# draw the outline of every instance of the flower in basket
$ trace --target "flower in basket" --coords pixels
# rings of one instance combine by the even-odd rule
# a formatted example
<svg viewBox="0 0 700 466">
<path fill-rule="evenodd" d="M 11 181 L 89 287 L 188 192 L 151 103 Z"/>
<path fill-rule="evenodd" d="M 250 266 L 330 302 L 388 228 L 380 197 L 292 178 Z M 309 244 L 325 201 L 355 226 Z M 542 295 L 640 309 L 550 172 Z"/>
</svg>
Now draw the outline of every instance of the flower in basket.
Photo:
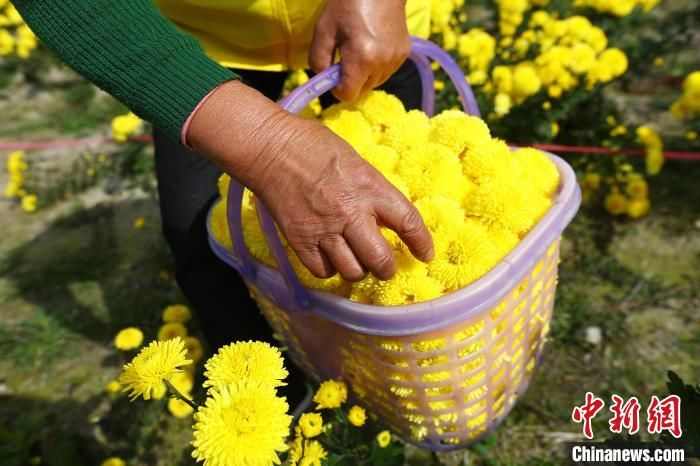
<svg viewBox="0 0 700 466">
<path fill-rule="evenodd" d="M 528 148 L 512 151 L 504 141 L 491 137 L 488 126 L 480 119 L 456 110 L 448 110 L 432 118 L 417 110 L 407 111 L 396 97 L 381 91 L 370 91 L 353 104 L 342 103 L 331 106 L 322 112 L 320 120 L 338 135 L 350 143 L 358 153 L 410 199 L 422 215 L 435 243 L 436 258 L 428 265 L 415 260 L 396 234 L 382 227 L 382 232 L 394 251 L 398 264 L 397 272 L 391 280 L 379 281 L 370 276 L 358 283 L 345 283 L 339 275 L 326 279 L 317 279 L 302 264 L 291 249 L 287 246 L 289 260 L 301 283 L 308 287 L 324 290 L 362 303 L 383 306 L 394 306 L 428 301 L 466 286 L 485 275 L 517 245 L 549 209 L 559 185 L 559 171 L 549 157 L 536 149 Z M 243 236 L 251 255 L 270 265 L 270 252 L 259 227 L 252 197 L 245 197 L 243 204 Z M 223 201 L 214 208 L 211 222 L 214 237 L 225 246 L 230 242 Z M 522 88 L 534 88 L 532 69 L 521 68 L 516 71 L 516 80 Z M 225 174 L 218 186 L 227 186 L 228 182 Z"/>
</svg>

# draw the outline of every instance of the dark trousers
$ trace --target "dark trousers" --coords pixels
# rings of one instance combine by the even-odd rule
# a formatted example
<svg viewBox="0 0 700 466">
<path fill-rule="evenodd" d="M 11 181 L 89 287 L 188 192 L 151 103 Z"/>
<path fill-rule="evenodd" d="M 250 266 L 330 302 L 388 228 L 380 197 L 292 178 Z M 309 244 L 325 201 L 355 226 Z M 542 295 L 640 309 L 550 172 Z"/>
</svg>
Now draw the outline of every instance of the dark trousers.
<svg viewBox="0 0 700 466">
<path fill-rule="evenodd" d="M 175 264 L 175 278 L 182 292 L 197 315 L 200 325 L 211 348 L 215 350 L 236 340 L 259 340 L 273 342 L 271 331 L 248 293 L 243 281 L 236 271 L 219 260 L 210 249 L 207 242 L 205 222 L 208 209 L 217 196 L 217 180 L 221 173 L 220 169 L 199 153 L 188 150 L 156 129 L 154 133 L 155 155 L 163 233 L 173 253 Z M 408 61 L 380 88 L 398 96 L 404 103 L 407 109 L 419 108 L 421 101 L 420 79 L 413 64 Z M 245 83 L 256 89 L 272 100 L 278 100 L 287 73 L 233 70 L 240 75 Z M 324 108 L 335 101 L 329 93 L 322 97 Z"/>
</svg>

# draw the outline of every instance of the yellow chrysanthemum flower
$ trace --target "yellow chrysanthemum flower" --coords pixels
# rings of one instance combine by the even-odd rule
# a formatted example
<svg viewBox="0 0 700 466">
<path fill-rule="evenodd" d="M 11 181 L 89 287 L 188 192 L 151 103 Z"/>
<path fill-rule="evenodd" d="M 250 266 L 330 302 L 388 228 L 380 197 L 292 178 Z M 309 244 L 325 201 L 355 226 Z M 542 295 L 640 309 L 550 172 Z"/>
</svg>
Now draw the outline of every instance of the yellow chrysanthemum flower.
<svg viewBox="0 0 700 466">
<path fill-rule="evenodd" d="M 199 361 L 202 357 L 204 353 L 203 347 L 201 342 L 197 337 L 189 336 L 184 339 L 184 344 L 187 351 L 187 357 L 195 363 Z"/>
<path fill-rule="evenodd" d="M 183 338 L 187 336 L 187 329 L 182 323 L 178 322 L 168 322 L 161 326 L 158 331 L 157 336 L 158 341 L 164 341 L 172 339 L 178 337 Z"/>
<path fill-rule="evenodd" d="M 604 202 L 604 207 L 610 214 L 615 215 L 621 215 L 626 213 L 628 204 L 627 198 L 623 195 L 618 192 L 613 191 L 605 197 Z"/>
<path fill-rule="evenodd" d="M 311 438 L 315 437 L 320 434 L 323 430 L 323 420 L 321 414 L 317 413 L 303 413 L 299 419 L 298 424 L 301 432 L 305 438 Z"/>
<path fill-rule="evenodd" d="M 414 199 L 432 195 L 443 195 L 458 200 L 464 199 L 473 187 L 469 181 L 462 173 L 460 162 L 457 156 L 444 145 L 430 143 L 403 153 L 397 172 L 406 183 L 411 194 Z"/>
<path fill-rule="evenodd" d="M 365 118 L 361 112 L 357 111 L 344 111 L 329 117 L 322 118 L 324 125 L 347 142 L 358 152 L 362 152 L 375 143 L 370 123 Z"/>
<path fill-rule="evenodd" d="M 130 136 L 139 131 L 143 125 L 143 121 L 133 113 L 129 112 L 128 114 L 117 116 L 112 121 L 112 131 L 114 139 L 119 142 L 125 142 L 128 138 Z"/>
<path fill-rule="evenodd" d="M 630 181 L 627 186 L 626 189 L 627 194 L 633 199 L 644 199 L 648 197 L 648 184 L 644 179 L 638 178 Z"/>
<path fill-rule="evenodd" d="M 167 407 L 168 411 L 176 418 L 185 418 L 191 415 L 195 410 L 187 403 L 179 399 L 175 398 L 168 399 Z"/>
<path fill-rule="evenodd" d="M 458 219 L 464 218 L 465 213 L 459 202 L 444 196 L 431 195 L 418 199 L 414 204 L 420 213 L 427 228 L 434 233 L 441 227 Z"/>
<path fill-rule="evenodd" d="M 304 442 L 303 452 L 304 454 L 297 464 L 300 466 L 322 466 L 322 460 L 327 459 L 327 453 L 321 444 L 321 443 L 315 440 L 309 440 Z"/>
<path fill-rule="evenodd" d="M 380 143 L 385 145 L 391 147 L 401 153 L 414 148 L 419 147 L 428 143 L 431 130 L 430 121 L 424 112 L 417 110 L 411 110 L 390 123 L 382 133 L 380 139 Z"/>
<path fill-rule="evenodd" d="M 319 289 L 332 292 L 340 288 L 344 282 L 341 276 L 337 274 L 329 278 L 324 279 L 315 277 L 303 264 L 299 259 L 295 252 L 290 247 L 288 250 L 288 257 L 291 265 L 301 283 L 305 286 L 310 288 Z"/>
<path fill-rule="evenodd" d="M 21 209 L 28 213 L 32 213 L 37 210 L 38 202 L 38 197 L 34 194 L 29 194 L 22 196 L 21 203 Z"/>
<path fill-rule="evenodd" d="M 241 379 L 236 382 L 211 392 L 204 406 L 200 408 L 195 415 L 194 435 L 192 456 L 198 461 L 203 461 L 206 466 L 267 466 L 280 463 L 278 452 L 286 451 L 288 447 L 285 442 L 292 418 L 287 414 L 288 405 L 285 399 L 278 397 L 273 385 L 253 379 Z"/>
<path fill-rule="evenodd" d="M 467 115 L 463 112 L 458 110 L 447 110 L 430 119 L 431 130 L 430 137 L 431 142 L 438 143 L 448 147 L 455 153 L 461 157 L 465 149 L 469 149 L 474 144 L 490 138 L 490 132 L 486 124 L 481 119 Z"/>
<path fill-rule="evenodd" d="M 513 163 L 513 157 L 507 145 L 504 141 L 497 139 L 485 139 L 472 145 L 464 154 L 462 158 L 462 166 L 464 173 L 473 181 L 478 184 L 483 182 L 488 179 L 495 178 L 513 180 L 519 177 L 519 167 Z"/>
<path fill-rule="evenodd" d="M 444 286 L 436 279 L 427 275 L 427 267 L 423 264 L 416 266 L 406 271 L 399 270 L 390 280 L 377 282 L 375 289 L 372 295 L 372 301 L 374 305 L 389 306 L 418 303 L 434 299 L 442 295 L 444 291 Z"/>
<path fill-rule="evenodd" d="M 376 436 L 376 440 L 378 444 L 381 448 L 385 448 L 386 447 L 390 444 L 391 440 L 391 433 L 387 430 L 385 430 L 381 432 Z"/>
<path fill-rule="evenodd" d="M 121 385 L 118 381 L 114 380 L 111 380 L 105 387 L 105 391 L 112 394 L 117 393 L 121 391 Z"/>
<path fill-rule="evenodd" d="M 219 194 L 222 199 L 227 199 L 228 191 L 231 179 L 229 175 L 224 172 L 219 178 L 217 182 L 217 187 Z"/>
<path fill-rule="evenodd" d="M 527 183 L 546 196 L 552 196 L 558 188 L 560 181 L 560 175 L 555 165 L 545 154 L 538 150 L 533 148 L 525 148 L 517 150 L 513 154 L 513 158 L 520 168 L 520 172 L 523 178 L 523 182 Z"/>
<path fill-rule="evenodd" d="M 110 457 L 101 463 L 101 466 L 126 466 L 126 464 L 121 458 L 117 457 Z"/>
<path fill-rule="evenodd" d="M 296 466 L 303 455 L 304 439 L 299 426 L 298 425 L 294 427 L 295 436 L 293 440 L 288 444 L 289 448 L 287 458 L 288 463 L 292 466 Z"/>
<path fill-rule="evenodd" d="M 513 250 L 517 246 L 520 241 L 518 235 L 507 229 L 496 227 L 487 228 L 489 238 L 498 251 L 498 259 L 499 261 Z"/>
<path fill-rule="evenodd" d="M 360 111 L 365 118 L 376 130 L 381 131 L 398 119 L 406 112 L 402 102 L 395 96 L 382 91 L 372 91 L 364 94 L 358 98 L 354 105 L 356 109 Z"/>
<path fill-rule="evenodd" d="M 441 234 L 435 235 L 435 258 L 428 265 L 429 275 L 439 281 L 446 289 L 455 290 L 463 287 L 481 277 L 495 265 L 499 258 L 499 252 L 489 237 L 486 228 L 479 222 L 472 220 L 468 220 L 448 227 Z"/>
<path fill-rule="evenodd" d="M 631 199 L 627 206 L 626 212 L 629 217 L 635 219 L 640 218 L 648 214 L 650 207 L 650 202 L 648 198 L 641 198 L 639 199 Z"/>
<path fill-rule="evenodd" d="M 141 330 L 135 327 L 128 327 L 118 332 L 114 340 L 115 347 L 120 350 L 127 351 L 137 348 L 142 344 L 144 336 Z"/>
<path fill-rule="evenodd" d="M 550 207 L 552 203 L 551 199 L 535 191 L 531 186 L 520 183 L 509 183 L 504 180 L 492 178 L 483 182 L 470 196 L 465 204 L 465 210 L 468 215 L 475 217 L 489 227 L 496 226 L 510 230 L 519 235 L 525 235 L 532 227 Z"/>
<path fill-rule="evenodd" d="M 360 427 L 364 425 L 366 421 L 366 413 L 365 409 L 359 406 L 355 405 L 349 410 L 348 416 L 348 420 L 353 426 Z"/>
<path fill-rule="evenodd" d="M 317 405 L 316 409 L 334 409 L 339 407 L 347 400 L 347 386 L 342 381 L 329 380 L 322 382 L 313 399 L 313 400 Z"/>
<path fill-rule="evenodd" d="M 155 391 L 161 390 L 163 386 L 163 380 L 168 380 L 176 373 L 181 371 L 181 367 L 188 365 L 192 361 L 185 359 L 186 352 L 183 341 L 179 338 L 166 341 L 154 341 L 140 351 L 134 359 L 123 367 L 123 371 L 119 378 L 119 382 L 125 387 L 124 391 L 131 391 L 130 396 L 132 400 L 141 395 L 146 400 L 150 399 Z"/>
<path fill-rule="evenodd" d="M 399 153 L 391 147 L 379 144 L 377 144 L 369 147 L 360 154 L 362 158 L 383 174 L 393 173 L 399 160 Z"/>
<path fill-rule="evenodd" d="M 179 303 L 174 305 L 170 305 L 165 308 L 162 315 L 163 322 L 179 322 L 183 323 L 188 321 L 191 317 L 191 313 L 188 307 Z"/>
<path fill-rule="evenodd" d="M 265 342 L 249 341 L 245 342 L 236 342 L 220 348 L 218 352 L 206 362 L 204 375 L 208 379 L 204 382 L 203 387 L 211 387 L 214 391 L 241 380 L 255 380 L 268 385 L 274 388 L 285 385 L 284 380 L 288 374 L 284 366 L 284 362 L 279 349 Z"/>
<path fill-rule="evenodd" d="M 266 264 L 273 267 L 275 263 L 268 246 L 267 241 L 258 220 L 257 211 L 254 205 L 252 195 L 249 202 L 244 202 L 242 206 L 242 222 L 244 242 L 251 255 Z"/>
<path fill-rule="evenodd" d="M 226 202 L 224 197 L 223 200 L 217 203 L 216 204 L 213 209 L 210 222 L 212 234 L 218 242 L 228 249 L 232 249 L 233 247 L 226 214 Z"/>
</svg>

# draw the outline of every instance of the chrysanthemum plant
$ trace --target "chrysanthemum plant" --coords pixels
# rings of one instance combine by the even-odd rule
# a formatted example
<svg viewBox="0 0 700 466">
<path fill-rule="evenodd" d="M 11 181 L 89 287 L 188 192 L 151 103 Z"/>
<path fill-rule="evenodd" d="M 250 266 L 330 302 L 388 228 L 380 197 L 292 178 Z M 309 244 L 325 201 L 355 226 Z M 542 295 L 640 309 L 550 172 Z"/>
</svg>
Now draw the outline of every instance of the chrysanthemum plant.
<svg viewBox="0 0 700 466">
<path fill-rule="evenodd" d="M 621 148 L 644 148 L 647 152 L 646 160 L 628 157 L 622 151 L 613 158 L 599 155 L 570 157 L 581 178 L 587 204 L 602 207 L 615 216 L 635 218 L 645 215 L 649 208 L 649 200 L 639 181 L 645 182 L 646 175 L 658 173 L 663 162 L 661 141 L 656 133 L 645 127 L 641 131 L 625 126 L 625 119 L 604 90 L 626 77 L 629 69 L 640 70 L 640 63 L 630 64 L 630 57 L 637 59 L 642 56 L 637 35 L 659 20 L 651 15 L 660 0 L 641 0 L 624 2 L 577 0 L 531 0 L 516 2 L 504 0 L 460 1 L 436 1 L 446 9 L 453 8 L 452 14 L 439 15 L 433 23 L 433 39 L 451 52 L 461 65 L 476 94 L 479 104 L 493 135 L 514 143 L 528 144 L 553 142 L 570 145 Z M 444 75 L 438 71 L 438 108 L 451 108 L 460 103 L 450 83 L 443 84 Z M 637 198 L 629 194 L 627 184 L 634 182 L 632 190 Z M 654 67 L 651 59 L 645 67 Z"/>
<path fill-rule="evenodd" d="M 348 396 L 346 384 L 339 381 L 325 381 L 314 395 L 315 411 L 302 414 L 293 429 L 288 402 L 276 392 L 288 375 L 279 349 L 262 342 L 237 342 L 223 347 L 205 363 L 203 388 L 206 392 L 206 399 L 200 403 L 194 400 L 189 390 L 183 390 L 175 380 L 192 361 L 186 358 L 187 350 L 180 336 L 164 341 L 153 341 L 124 366 L 119 381 L 133 399 L 141 397 L 146 400 L 156 397 L 165 389 L 179 402 L 195 411 L 193 431 L 193 458 L 211 466 L 267 466 L 283 462 L 291 466 L 372 464 L 380 466 L 403 465 L 403 448 L 399 442 L 393 442 L 390 432 L 383 430 L 360 406 L 344 407 Z"/>
</svg>

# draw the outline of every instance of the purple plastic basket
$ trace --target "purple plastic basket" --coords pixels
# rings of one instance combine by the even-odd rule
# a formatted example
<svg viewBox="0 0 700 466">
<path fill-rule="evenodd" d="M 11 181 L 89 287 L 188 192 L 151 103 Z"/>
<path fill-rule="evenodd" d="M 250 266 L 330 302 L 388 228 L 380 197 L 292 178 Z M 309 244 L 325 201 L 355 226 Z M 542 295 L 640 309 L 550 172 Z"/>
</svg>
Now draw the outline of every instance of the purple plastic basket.
<svg viewBox="0 0 700 466">
<path fill-rule="evenodd" d="M 393 307 L 383 307 L 361 304 L 324 291 L 308 289 L 301 285 L 290 264 L 271 217 L 263 204 L 256 200 L 259 219 L 278 269 L 270 267 L 251 257 L 244 245 L 241 223 L 241 205 L 244 188 L 232 179 L 227 196 L 227 215 L 233 247 L 229 249 L 220 244 L 209 230 L 209 242 L 215 254 L 242 274 L 250 291 L 279 339 L 287 346 L 293 361 L 315 379 L 343 378 L 361 402 L 407 441 L 430 450 L 446 450 L 464 447 L 481 439 L 500 423 L 526 388 L 538 360 L 548 332 L 556 287 L 559 237 L 579 208 L 581 196 L 574 172 L 568 164 L 554 154 L 547 154 L 559 169 L 561 183 L 552 207 L 514 250 L 482 278 L 460 290 L 427 302 Z M 474 96 L 461 70 L 447 53 L 429 41 L 413 38 L 413 50 L 410 57 L 417 65 L 423 84 L 423 110 L 432 115 L 434 108 L 433 73 L 428 59 L 439 63 L 454 83 L 467 113 L 479 116 Z M 339 84 L 341 69 L 338 63 L 311 79 L 284 98 L 279 104 L 290 112 L 299 113 L 309 102 Z"/>
</svg>

